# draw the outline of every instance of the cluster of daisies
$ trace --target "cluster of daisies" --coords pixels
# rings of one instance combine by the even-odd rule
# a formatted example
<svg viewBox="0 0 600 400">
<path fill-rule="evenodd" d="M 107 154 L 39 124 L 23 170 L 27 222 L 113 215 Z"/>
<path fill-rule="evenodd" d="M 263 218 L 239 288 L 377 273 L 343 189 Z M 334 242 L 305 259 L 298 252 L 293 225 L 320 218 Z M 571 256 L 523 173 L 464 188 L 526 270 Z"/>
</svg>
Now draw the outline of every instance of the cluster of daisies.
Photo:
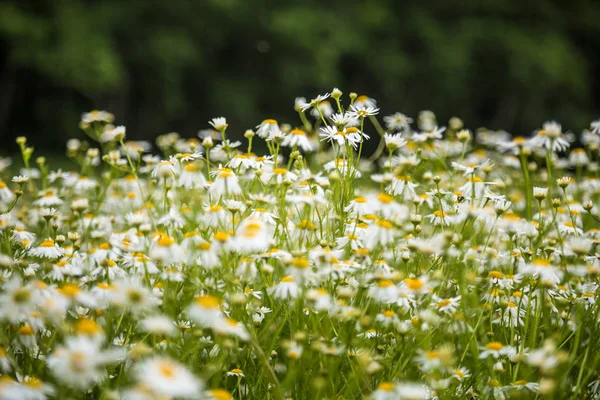
<svg viewBox="0 0 600 400">
<path fill-rule="evenodd" d="M 549 121 L 527 138 L 487 129 L 467 131 L 458 117 L 441 126 L 432 112 L 423 110 L 415 120 L 399 112 L 382 118 L 375 99 L 334 90 L 309 101 L 300 97 L 294 102 L 300 123 L 291 126 L 269 118 L 243 133 L 229 132 L 226 118 L 215 118 L 193 139 L 172 132 L 158 137 L 155 143 L 127 140 L 125 127 L 113 125 L 114 115 L 104 111 L 85 112 L 79 124 L 88 139 L 67 142 L 67 156 L 77 167 L 69 172 L 52 168 L 43 157 L 37 157 L 25 138 L 19 138 L 23 167 L 20 171 L 5 157 L 0 164 L 0 399 L 277 399 L 560 399 L 600 399 L 600 313 L 597 300 L 600 284 L 600 210 L 595 206 L 600 196 L 600 120 L 577 136 Z"/>
</svg>

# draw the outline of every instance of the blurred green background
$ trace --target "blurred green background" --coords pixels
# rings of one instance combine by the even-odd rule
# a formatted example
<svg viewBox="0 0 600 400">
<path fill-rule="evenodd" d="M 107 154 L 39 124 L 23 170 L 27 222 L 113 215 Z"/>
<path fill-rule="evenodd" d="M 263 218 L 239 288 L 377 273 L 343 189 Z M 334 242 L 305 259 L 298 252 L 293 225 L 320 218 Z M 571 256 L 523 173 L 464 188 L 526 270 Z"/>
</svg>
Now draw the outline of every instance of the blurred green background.
<svg viewBox="0 0 600 400">
<path fill-rule="evenodd" d="M 376 98 L 384 115 L 399 111 L 414 117 L 421 109 L 432 109 L 442 122 L 455 115 L 462 117 L 469 128 L 483 126 L 526 135 L 548 119 L 556 119 L 577 133 L 600 115 L 600 1 L 518 0 L 405 1 L 395 0 L 272 0 L 146 0 L 0 0 L 0 133 L 5 151 L 15 149 L 12 138 L 25 134 L 38 149 L 61 151 L 67 138 L 81 135 L 77 126 L 81 112 L 96 108 L 114 112 L 117 124 L 127 125 L 129 138 L 150 139 L 173 130 L 192 138 L 212 117 L 227 116 L 231 134 L 239 135 L 268 117 L 295 124 L 299 120 L 292 107 L 296 96 L 313 97 L 337 86 L 346 93 L 353 91 Z"/>
</svg>

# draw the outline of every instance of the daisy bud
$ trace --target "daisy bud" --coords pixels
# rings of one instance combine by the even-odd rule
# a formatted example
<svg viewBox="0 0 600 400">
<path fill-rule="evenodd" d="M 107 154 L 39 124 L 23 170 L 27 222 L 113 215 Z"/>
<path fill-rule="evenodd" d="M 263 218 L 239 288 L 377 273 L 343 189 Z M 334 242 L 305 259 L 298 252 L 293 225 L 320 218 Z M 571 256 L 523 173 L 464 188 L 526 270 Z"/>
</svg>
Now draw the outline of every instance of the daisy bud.
<svg viewBox="0 0 600 400">
<path fill-rule="evenodd" d="M 89 199 L 85 198 L 74 199 L 71 205 L 71 209 L 78 212 L 81 212 L 85 210 L 89 207 Z"/>
<path fill-rule="evenodd" d="M 556 208 L 560 207 L 561 203 L 561 199 L 559 198 L 555 198 L 553 199 L 552 200 L 552 205 L 555 209 Z"/>
<path fill-rule="evenodd" d="M 67 237 L 69 241 L 74 242 L 78 240 L 79 240 L 81 235 L 77 232 L 68 232 Z"/>
<path fill-rule="evenodd" d="M 463 130 L 465 129 L 461 130 L 457 133 L 457 139 L 462 142 L 466 142 L 470 140 L 471 139 L 471 135 L 469 131 L 470 130 Z"/>
<path fill-rule="evenodd" d="M 255 132 L 250 129 L 248 130 L 246 130 L 244 134 L 244 137 L 248 139 L 253 138 L 255 136 Z"/>
<path fill-rule="evenodd" d="M 340 180 L 340 176 L 338 172 L 334 170 L 328 175 L 328 179 L 333 182 L 336 181 Z"/>
<path fill-rule="evenodd" d="M 451 243 L 457 246 L 462 242 L 462 235 L 458 234 L 453 235 Z"/>
<path fill-rule="evenodd" d="M 449 121 L 449 128 L 456 131 L 462 129 L 464 125 L 463 121 L 460 118 L 456 117 L 452 117 Z M 465 141 L 469 139 L 463 140 L 460 139 L 458 140 Z M 466 132 L 468 133 L 468 129 Z"/>
<path fill-rule="evenodd" d="M 46 161 L 45 157 L 39 157 L 36 159 L 36 163 L 41 166 L 43 166 L 46 162 Z"/>
<path fill-rule="evenodd" d="M 566 176 L 556 180 L 557 184 L 562 188 L 565 189 L 570 185 L 571 181 L 571 177 Z"/>
<path fill-rule="evenodd" d="M 433 182 L 437 184 L 441 181 L 441 177 L 437 175 L 432 178 Z"/>
<path fill-rule="evenodd" d="M 95 158 L 99 156 L 99 150 L 96 148 L 91 148 L 87 150 L 86 156 L 89 158 Z"/>
<path fill-rule="evenodd" d="M 57 235 L 55 239 L 55 241 L 59 246 L 63 244 L 66 240 L 65 236 L 63 235 Z"/>
<path fill-rule="evenodd" d="M 144 223 L 146 224 L 141 224 L 138 229 L 139 231 L 143 233 L 147 233 L 151 231 L 152 230 L 152 226 L 148 223 Z"/>
<path fill-rule="evenodd" d="M 423 174 L 423 178 L 425 181 L 429 181 L 433 179 L 433 176 L 431 172 L 429 171 L 428 171 Z"/>
<path fill-rule="evenodd" d="M 231 297 L 231 304 L 234 305 L 241 305 L 245 304 L 247 299 L 245 295 L 243 293 L 239 293 L 232 296 Z"/>
<path fill-rule="evenodd" d="M 383 368 L 381 364 L 375 361 L 372 361 L 366 368 L 366 372 L 371 375 L 376 373 L 382 370 Z"/>
<path fill-rule="evenodd" d="M 583 202 L 583 206 L 584 210 L 588 211 L 588 212 L 593 208 L 593 204 L 591 200 L 587 200 Z"/>
<path fill-rule="evenodd" d="M 124 139 L 125 137 L 126 130 L 125 126 L 118 126 L 111 131 L 111 135 L 115 141 L 120 141 Z"/>
<path fill-rule="evenodd" d="M 205 137 L 202 142 L 202 146 L 207 149 L 209 149 L 213 147 L 214 145 L 213 141 L 211 137 Z"/>
<path fill-rule="evenodd" d="M 27 140 L 26 137 L 22 136 L 16 138 L 16 143 L 20 145 L 24 145 L 25 144 Z"/>
<path fill-rule="evenodd" d="M 419 234 L 420 233 L 422 232 L 422 227 L 420 225 L 416 225 L 414 228 L 415 233 Z"/>
<path fill-rule="evenodd" d="M 338 88 L 334 88 L 331 93 L 331 97 L 337 100 L 339 100 L 343 94 Z"/>
<path fill-rule="evenodd" d="M 422 222 L 423 218 L 423 216 L 419 214 L 411 214 L 410 217 L 410 221 L 415 225 L 419 224 Z"/>
<path fill-rule="evenodd" d="M 340 286 L 336 289 L 336 293 L 338 297 L 343 298 L 351 298 L 355 295 L 355 291 L 349 286 Z"/>
<path fill-rule="evenodd" d="M 358 96 L 358 94 L 354 92 L 351 92 L 349 95 L 349 97 L 352 103 L 355 101 Z"/>
<path fill-rule="evenodd" d="M 548 193 L 548 188 L 536 187 L 533 188 L 533 193 L 534 197 L 538 200 L 542 200 L 546 198 Z"/>
</svg>

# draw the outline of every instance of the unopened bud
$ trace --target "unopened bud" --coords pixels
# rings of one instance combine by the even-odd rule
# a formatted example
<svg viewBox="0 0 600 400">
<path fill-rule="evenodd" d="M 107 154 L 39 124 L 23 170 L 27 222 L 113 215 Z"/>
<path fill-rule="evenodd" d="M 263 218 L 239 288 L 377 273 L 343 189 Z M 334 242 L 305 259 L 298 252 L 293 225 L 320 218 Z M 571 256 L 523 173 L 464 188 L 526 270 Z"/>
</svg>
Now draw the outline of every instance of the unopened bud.
<svg viewBox="0 0 600 400">
<path fill-rule="evenodd" d="M 213 141 L 211 137 L 205 137 L 202 142 L 202 146 L 207 149 L 209 149 L 213 147 L 214 145 Z"/>
<path fill-rule="evenodd" d="M 334 99 L 339 100 L 339 98 L 344 94 L 338 88 L 334 88 L 331 93 L 331 97 Z"/>
</svg>

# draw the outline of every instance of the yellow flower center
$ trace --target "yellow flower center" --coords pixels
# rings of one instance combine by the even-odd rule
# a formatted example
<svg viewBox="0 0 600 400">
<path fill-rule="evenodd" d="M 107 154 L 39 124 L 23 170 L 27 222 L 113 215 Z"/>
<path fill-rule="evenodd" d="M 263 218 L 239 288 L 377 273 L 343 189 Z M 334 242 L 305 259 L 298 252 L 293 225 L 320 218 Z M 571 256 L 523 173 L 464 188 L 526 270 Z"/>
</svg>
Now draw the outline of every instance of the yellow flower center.
<svg viewBox="0 0 600 400">
<path fill-rule="evenodd" d="M 162 363 L 159 367 L 160 374 L 168 379 L 172 379 L 175 375 L 175 369 L 173 365 L 165 362 L 166 363 Z"/>
<path fill-rule="evenodd" d="M 73 284 L 64 284 L 59 290 L 64 296 L 72 298 L 76 296 L 80 292 L 80 288 L 77 285 Z"/>
<path fill-rule="evenodd" d="M 414 291 L 422 289 L 424 285 L 424 282 L 417 278 L 418 279 L 405 278 L 404 282 L 407 286 L 409 289 Z"/>
<path fill-rule="evenodd" d="M 486 345 L 486 349 L 495 351 L 499 351 L 503 349 L 504 346 L 499 342 L 491 342 Z"/>
<path fill-rule="evenodd" d="M 392 202 L 393 201 L 393 197 L 384 193 L 382 193 L 378 195 L 378 199 L 381 203 L 388 204 Z"/>
<path fill-rule="evenodd" d="M 383 382 L 378 385 L 378 390 L 380 390 L 386 392 L 392 392 L 395 390 L 395 386 L 393 383 L 389 382 Z"/>
<path fill-rule="evenodd" d="M 218 241 L 223 242 L 227 240 L 229 236 L 227 233 L 220 231 L 218 232 L 216 232 L 214 236 L 214 239 Z"/>
<path fill-rule="evenodd" d="M 219 301 L 216 297 L 209 295 L 204 295 L 196 298 L 195 302 L 200 306 L 203 308 L 216 309 L 220 309 L 220 306 Z"/>
<path fill-rule="evenodd" d="M 392 280 L 381 280 L 378 282 L 378 286 L 382 288 L 386 288 L 394 285 Z"/>
<path fill-rule="evenodd" d="M 165 235 L 166 236 L 162 236 L 157 242 L 158 245 L 162 247 L 169 247 L 173 245 L 174 244 L 174 240 L 170 237 Z"/>
</svg>

